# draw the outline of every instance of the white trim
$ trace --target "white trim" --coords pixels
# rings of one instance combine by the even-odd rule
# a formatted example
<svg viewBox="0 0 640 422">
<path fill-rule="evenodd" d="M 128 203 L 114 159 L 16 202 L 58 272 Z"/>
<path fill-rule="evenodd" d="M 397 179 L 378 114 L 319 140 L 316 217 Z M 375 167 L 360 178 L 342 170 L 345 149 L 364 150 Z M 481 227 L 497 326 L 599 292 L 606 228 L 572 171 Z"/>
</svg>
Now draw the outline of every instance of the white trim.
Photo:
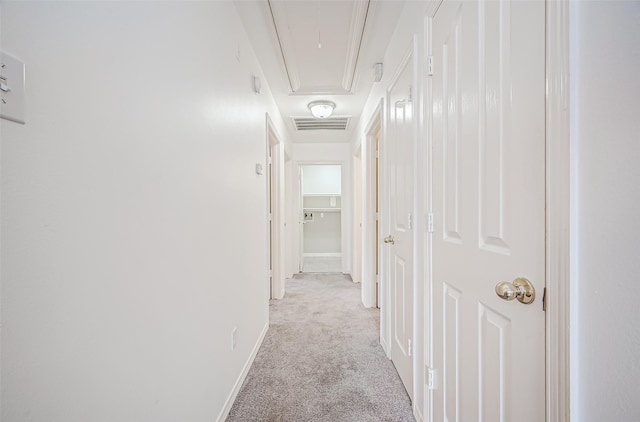
<svg viewBox="0 0 640 422">
<path fill-rule="evenodd" d="M 547 242 L 546 247 L 546 273 L 547 303 L 546 326 L 546 421 L 551 422 L 570 421 L 569 327 L 570 317 L 569 311 L 570 255 L 570 161 L 569 114 L 569 2 L 564 0 L 546 2 L 546 84 L 547 88 L 546 107 L 546 217 Z"/>
<path fill-rule="evenodd" d="M 392 358 L 391 357 L 390 354 L 390 350 L 384 338 L 381 335 L 380 340 L 380 344 L 388 359 Z"/>
<path fill-rule="evenodd" d="M 306 257 L 342 257 L 342 253 L 338 252 L 339 253 L 304 253 L 303 256 Z"/>
<path fill-rule="evenodd" d="M 299 271 L 302 272 L 304 255 L 303 238 L 302 216 L 303 210 L 301 178 L 301 167 L 307 165 L 341 165 L 341 187 L 342 193 L 334 196 L 341 196 L 341 251 L 348 251 L 342 254 L 342 265 L 341 272 L 345 274 L 350 274 L 348 250 L 351 246 L 348 241 L 349 231 L 344 228 L 349 228 L 351 200 L 348 196 L 350 189 L 351 180 L 348 173 L 349 163 L 344 160 L 294 160 L 293 165 L 295 177 L 293 189 L 294 206 L 296 207 L 293 211 L 297 218 L 299 224 L 295 224 L 293 241 L 298 243 L 297 258 Z"/>
<path fill-rule="evenodd" d="M 424 360 L 420 368 L 434 368 L 434 347 L 432 339 L 434 317 L 432 313 L 433 287 L 432 271 L 433 267 L 432 254 L 433 232 L 427 228 L 423 234 L 424 242 L 424 288 L 423 296 L 424 312 L 424 324 L 423 328 L 424 342 Z M 423 183 L 424 187 L 423 198 L 425 208 L 424 212 L 433 215 L 433 200 L 432 196 L 433 176 L 433 162 L 432 151 L 433 139 L 432 135 L 433 119 L 433 107 L 432 78 L 426 75 L 423 87 L 424 105 L 422 113 L 424 130 L 423 137 L 426 143 L 423 157 L 425 169 Z M 432 37 L 432 24 L 434 16 L 441 4 L 441 0 L 431 2 L 423 21 L 424 33 L 424 57 L 433 56 Z M 433 389 L 423 388 L 423 412 L 428 422 L 433 420 Z"/>
<path fill-rule="evenodd" d="M 360 144 L 352 155 L 352 171 L 351 175 L 353 184 L 352 185 L 352 245 L 351 276 L 353 282 L 358 283 L 362 283 L 363 244 L 362 242 L 364 235 L 363 207 L 364 203 L 363 180 L 365 172 L 363 166 L 366 166 L 366 161 L 363 165 L 363 146 Z M 361 289 L 361 300 L 362 298 L 362 287 Z"/>
<path fill-rule="evenodd" d="M 384 99 L 381 98 L 375 110 L 370 118 L 364 133 L 366 137 L 363 153 L 363 177 L 362 200 L 363 204 L 362 211 L 363 236 L 362 243 L 362 263 L 361 267 L 362 283 L 361 299 L 365 307 L 372 308 L 376 306 L 376 276 L 375 271 L 376 253 L 375 249 L 379 239 L 375 238 L 376 214 L 375 196 L 376 198 L 375 167 L 376 160 L 374 144 L 378 136 L 378 147 L 380 148 L 383 142 L 383 113 Z M 378 210 L 381 203 L 380 199 L 381 187 L 378 182 Z M 378 259 L 377 275 L 381 274 L 380 264 L 382 260 Z M 382 180 L 378 172 L 379 182 Z"/>
<path fill-rule="evenodd" d="M 426 228 L 426 220 L 420 216 L 426 215 L 425 190 L 424 180 L 425 166 L 424 158 L 425 143 L 420 141 L 425 139 L 426 128 L 424 124 L 425 95 L 424 86 L 427 80 L 426 71 L 426 61 L 424 57 L 424 51 L 418 33 L 414 33 L 413 38 L 412 64 L 413 68 L 413 141 L 413 242 L 413 343 L 413 410 L 417 420 L 423 420 L 420 407 L 424 408 L 425 374 L 424 364 L 426 355 L 424 331 L 426 310 L 427 310 L 424 293 L 427 281 L 425 277 L 426 260 L 425 239 L 428 235 Z"/>
<path fill-rule="evenodd" d="M 284 256 L 285 260 L 285 271 L 284 275 L 285 279 L 292 278 L 294 274 L 298 272 L 298 268 L 295 267 L 297 260 L 295 257 L 296 245 L 292 242 L 294 229 L 298 224 L 298 215 L 293 213 L 295 209 L 292 204 L 294 179 L 293 174 L 293 162 L 290 157 L 285 148 L 284 159 L 284 178 L 285 188 L 284 192 L 285 206 L 285 225 L 284 230 L 285 252 Z"/>
<path fill-rule="evenodd" d="M 269 204 L 272 203 L 272 220 L 267 219 L 268 242 L 267 269 L 273 261 L 271 276 L 270 297 L 274 299 L 283 299 L 285 291 L 285 231 L 284 226 L 285 222 L 284 179 L 284 145 L 268 113 L 266 113 L 266 162 L 268 167 L 271 158 L 271 172 L 267 171 L 266 183 L 267 197 L 267 213 L 269 217 Z M 269 235 L 270 226 L 273 232 Z M 272 192 L 274 197 L 272 202 Z M 271 237 L 273 235 L 273 243 Z"/>
<path fill-rule="evenodd" d="M 232 390 L 228 397 L 222 410 L 216 419 L 217 422 L 224 421 L 228 415 L 239 392 L 253 363 L 261 346 L 269 328 L 269 322 L 267 321 L 246 363 L 245 364 L 241 373 L 236 381 Z"/>
</svg>

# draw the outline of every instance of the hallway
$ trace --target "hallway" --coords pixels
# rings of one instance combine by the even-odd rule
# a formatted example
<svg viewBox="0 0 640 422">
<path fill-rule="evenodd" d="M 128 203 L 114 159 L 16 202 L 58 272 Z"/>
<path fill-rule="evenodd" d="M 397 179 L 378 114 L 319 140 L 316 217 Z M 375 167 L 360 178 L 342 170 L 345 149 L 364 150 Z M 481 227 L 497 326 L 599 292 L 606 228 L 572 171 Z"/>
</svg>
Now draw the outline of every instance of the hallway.
<svg viewBox="0 0 640 422">
<path fill-rule="evenodd" d="M 410 401 L 392 364 L 386 357 L 379 343 L 379 309 L 365 309 L 359 301 L 360 287 L 343 274 L 299 274 L 288 280 L 285 299 L 270 302 L 270 327 L 263 344 L 229 415 L 228 421 L 414 421 Z"/>
<path fill-rule="evenodd" d="M 151 1 L 0 0 L 0 420 L 8 422 L 221 422 L 227 420 L 366 420 L 566 422 L 640 421 L 640 218 L 640 105 L 640 1 L 279 0 Z M 304 193 L 302 166 L 341 166 L 339 189 Z M 332 234 L 318 223 L 330 221 L 341 230 L 326 250 L 304 248 L 305 209 L 315 214 L 315 234 Z"/>
</svg>

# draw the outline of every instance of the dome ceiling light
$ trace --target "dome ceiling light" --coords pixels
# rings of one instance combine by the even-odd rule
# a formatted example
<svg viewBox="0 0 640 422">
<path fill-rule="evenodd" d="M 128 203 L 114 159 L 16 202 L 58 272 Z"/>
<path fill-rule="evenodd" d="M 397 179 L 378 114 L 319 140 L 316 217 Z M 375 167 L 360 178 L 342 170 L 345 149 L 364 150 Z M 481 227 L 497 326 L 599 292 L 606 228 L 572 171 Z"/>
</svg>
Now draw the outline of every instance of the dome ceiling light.
<svg viewBox="0 0 640 422">
<path fill-rule="evenodd" d="M 322 101 L 314 101 L 308 104 L 309 109 L 314 117 L 323 119 L 331 116 L 336 106 L 333 102 L 329 101 L 325 101 L 321 100 Z"/>
</svg>

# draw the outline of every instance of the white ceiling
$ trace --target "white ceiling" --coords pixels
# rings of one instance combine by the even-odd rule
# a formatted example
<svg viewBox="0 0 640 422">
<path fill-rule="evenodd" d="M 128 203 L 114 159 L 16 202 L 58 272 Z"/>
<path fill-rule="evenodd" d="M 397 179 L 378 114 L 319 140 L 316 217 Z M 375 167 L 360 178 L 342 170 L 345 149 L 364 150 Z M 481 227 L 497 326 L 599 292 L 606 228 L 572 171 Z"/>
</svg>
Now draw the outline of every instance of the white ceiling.
<svg viewBox="0 0 640 422">
<path fill-rule="evenodd" d="M 294 142 L 349 142 L 358 123 L 362 109 L 374 81 L 374 64 L 383 61 L 383 56 L 403 6 L 403 2 L 398 0 L 261 0 L 257 1 L 236 1 L 236 6 L 282 115 L 287 122 Z M 333 117 L 349 116 L 351 119 L 346 131 L 330 130 L 318 130 L 296 131 L 292 117 L 311 117 L 307 103 L 320 99 L 333 101 L 336 105 Z"/>
</svg>

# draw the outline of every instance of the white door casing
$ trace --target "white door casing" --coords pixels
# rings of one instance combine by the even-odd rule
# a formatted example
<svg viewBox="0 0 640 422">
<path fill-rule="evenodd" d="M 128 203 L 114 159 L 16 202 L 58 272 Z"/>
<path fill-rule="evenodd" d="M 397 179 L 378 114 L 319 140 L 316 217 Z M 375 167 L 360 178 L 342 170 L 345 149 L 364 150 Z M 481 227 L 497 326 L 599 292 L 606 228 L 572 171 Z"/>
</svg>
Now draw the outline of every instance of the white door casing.
<svg viewBox="0 0 640 422">
<path fill-rule="evenodd" d="M 353 282 L 362 284 L 363 280 L 362 262 L 363 258 L 362 249 L 363 227 L 363 176 L 363 161 L 362 146 L 359 147 L 353 158 L 353 211 L 353 251 L 352 278 Z"/>
<path fill-rule="evenodd" d="M 545 419 L 545 317 L 542 307 L 545 269 L 545 2 L 496 2 L 444 1 L 431 21 L 433 66 L 432 87 L 432 150 L 434 231 L 433 236 L 433 269 L 431 307 L 432 354 L 430 364 L 437 372 L 437 382 L 433 391 L 433 420 L 534 421 Z M 525 276 L 536 288 L 536 300 L 527 306 L 516 300 L 506 302 L 495 294 L 497 282 L 510 281 Z"/>
<path fill-rule="evenodd" d="M 267 181 L 267 206 L 269 238 L 269 278 L 271 279 L 270 294 L 271 299 L 280 299 L 284 298 L 285 282 L 285 209 L 285 196 L 284 163 L 285 159 L 284 146 L 279 137 L 269 116 L 267 114 L 267 159 L 265 172 Z"/>
<path fill-rule="evenodd" d="M 382 129 L 382 110 L 384 101 L 382 98 L 371 118 L 366 130 L 366 139 L 362 155 L 363 184 L 362 195 L 362 220 L 363 224 L 362 231 L 362 264 L 361 268 L 362 278 L 362 301 L 365 307 L 378 307 L 378 298 L 379 250 L 380 245 L 379 232 L 379 168 L 378 164 L 379 158 L 379 145 Z M 385 336 L 381 330 L 381 339 Z"/>
<path fill-rule="evenodd" d="M 304 180 L 304 173 L 303 168 L 310 166 L 340 166 L 340 196 L 340 215 L 340 246 L 341 272 L 347 274 L 351 272 L 346 263 L 348 255 L 344 253 L 354 246 L 350 242 L 349 236 L 353 234 L 351 228 L 346 222 L 351 220 L 350 210 L 349 206 L 351 202 L 352 188 L 352 181 L 349 177 L 347 161 L 329 160 L 299 160 L 294 162 L 294 171 L 297 176 L 294 182 L 295 208 L 295 213 L 298 217 L 298 230 L 295 234 L 296 242 L 298 249 L 297 255 L 299 264 L 298 272 L 304 272 L 305 264 L 305 235 L 304 201 L 305 193 L 303 192 Z M 334 256 L 336 253 L 329 253 L 329 256 Z"/>
<path fill-rule="evenodd" d="M 413 50 L 411 49 L 401 64 L 397 74 L 387 93 L 388 115 L 385 150 L 387 167 L 387 177 L 385 181 L 388 185 L 390 235 L 394 242 L 386 244 L 388 250 L 388 276 L 390 291 L 390 310 L 391 358 L 410 397 L 413 397 L 413 288 L 413 157 L 414 136 L 412 87 L 414 78 L 413 67 Z"/>
</svg>

